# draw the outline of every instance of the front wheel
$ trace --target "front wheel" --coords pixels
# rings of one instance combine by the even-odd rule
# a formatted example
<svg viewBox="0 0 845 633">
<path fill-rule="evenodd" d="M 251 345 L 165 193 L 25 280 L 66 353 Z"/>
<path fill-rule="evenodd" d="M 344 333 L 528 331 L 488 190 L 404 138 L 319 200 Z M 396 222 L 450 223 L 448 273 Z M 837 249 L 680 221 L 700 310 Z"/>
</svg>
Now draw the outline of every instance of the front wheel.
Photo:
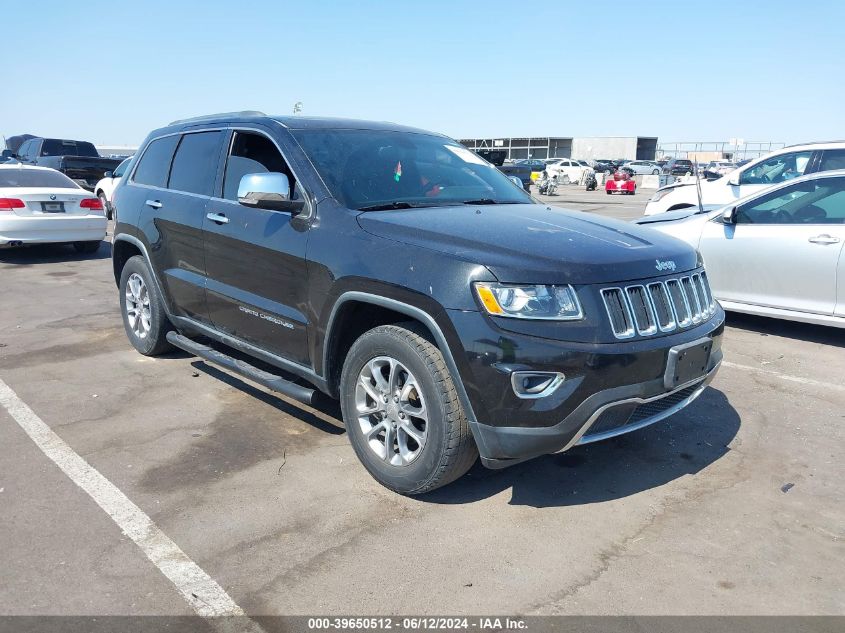
<svg viewBox="0 0 845 633">
<path fill-rule="evenodd" d="M 654 169 L 652 172 L 652 175 L 659 175 L 660 171 L 658 169 Z"/>
<path fill-rule="evenodd" d="M 567 185 L 569 185 L 571 181 L 569 176 L 565 174 L 564 174 L 561 180 L 562 184 Z"/>
<path fill-rule="evenodd" d="M 415 323 L 379 326 L 363 334 L 352 346 L 343 365 L 340 388 L 343 417 L 349 439 L 359 459 L 374 478 L 385 487 L 405 495 L 422 494 L 447 484 L 462 476 L 476 460 L 478 453 L 453 381 L 440 351 Z"/>
</svg>

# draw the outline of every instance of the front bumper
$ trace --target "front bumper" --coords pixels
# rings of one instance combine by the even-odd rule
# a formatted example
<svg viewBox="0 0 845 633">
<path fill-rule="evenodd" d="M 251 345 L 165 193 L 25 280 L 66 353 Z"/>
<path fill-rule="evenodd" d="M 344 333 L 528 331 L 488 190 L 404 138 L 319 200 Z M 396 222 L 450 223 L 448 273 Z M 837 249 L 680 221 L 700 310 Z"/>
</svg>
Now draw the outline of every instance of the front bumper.
<svg viewBox="0 0 845 633">
<path fill-rule="evenodd" d="M 473 409 L 472 429 L 484 465 L 493 468 L 501 468 L 535 457 L 565 450 L 577 444 L 596 441 L 638 429 L 658 421 L 678 411 L 697 398 L 714 377 L 722 360 L 721 341 L 724 325 L 724 312 L 719 308 L 709 320 L 689 329 L 662 336 L 609 343 L 577 343 L 548 339 L 502 330 L 480 313 L 459 312 L 449 314 L 468 355 L 460 376 Z M 706 368 L 701 375 L 678 386 L 667 386 L 665 377 L 670 349 L 699 340 L 713 340 Z M 563 383 L 548 396 L 531 399 L 520 398 L 512 387 L 511 376 L 515 372 L 561 372 L 565 377 Z"/>
</svg>

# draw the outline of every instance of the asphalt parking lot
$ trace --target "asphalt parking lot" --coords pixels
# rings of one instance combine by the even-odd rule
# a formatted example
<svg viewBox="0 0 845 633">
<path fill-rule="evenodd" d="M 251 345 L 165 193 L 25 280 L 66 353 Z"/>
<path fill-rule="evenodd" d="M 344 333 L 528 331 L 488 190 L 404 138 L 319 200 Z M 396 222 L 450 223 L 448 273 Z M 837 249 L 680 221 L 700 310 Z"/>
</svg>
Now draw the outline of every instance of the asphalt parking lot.
<svg viewBox="0 0 845 633">
<path fill-rule="evenodd" d="M 344 434 L 338 408 L 330 403 L 309 409 L 179 352 L 153 360 L 135 353 L 124 335 L 106 242 L 94 256 L 79 256 L 71 248 L 49 247 L 0 252 L 0 380 L 56 434 L 153 520 L 155 525 L 250 615 L 297 614 L 845 614 L 842 574 L 845 564 L 845 502 L 842 446 L 845 438 L 845 331 L 730 314 L 724 343 L 725 363 L 709 389 L 694 404 L 667 421 L 635 433 L 493 472 L 477 465 L 460 481 L 419 499 L 403 498 L 379 486 L 358 463 Z M 194 610 L 116 523 L 39 449 L 7 410 L 0 406 L 0 610 L 1 614 L 188 615 Z M 620 197 L 563 186 L 549 203 L 628 220 L 640 215 L 649 192 Z"/>
</svg>

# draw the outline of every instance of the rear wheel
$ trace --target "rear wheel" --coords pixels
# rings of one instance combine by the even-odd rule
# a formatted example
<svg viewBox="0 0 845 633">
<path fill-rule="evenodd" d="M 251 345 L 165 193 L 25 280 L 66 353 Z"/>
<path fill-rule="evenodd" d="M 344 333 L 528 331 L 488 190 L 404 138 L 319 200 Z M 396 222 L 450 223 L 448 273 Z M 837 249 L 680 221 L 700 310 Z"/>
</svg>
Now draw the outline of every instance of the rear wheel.
<svg viewBox="0 0 845 633">
<path fill-rule="evenodd" d="M 406 495 L 422 494 L 449 483 L 463 475 L 474 463 L 478 454 L 465 414 L 458 400 L 456 388 L 440 351 L 415 324 L 380 326 L 363 334 L 352 346 L 344 363 L 341 378 L 341 406 L 348 436 L 359 459 L 374 478 L 387 488 Z"/>
<path fill-rule="evenodd" d="M 146 261 L 140 254 L 129 258 L 122 271 L 120 282 L 120 305 L 126 334 L 133 346 L 143 355 L 155 356 L 173 348 L 166 339 L 166 334 L 173 329 L 164 311 L 163 300 L 154 283 Z"/>
<path fill-rule="evenodd" d="M 660 171 L 658 169 L 654 169 L 652 172 L 652 175 L 659 175 Z"/>
<path fill-rule="evenodd" d="M 95 253 L 100 247 L 101 243 L 100 239 L 95 241 L 81 241 L 73 242 L 73 246 L 76 251 L 80 253 L 88 254 Z"/>
</svg>

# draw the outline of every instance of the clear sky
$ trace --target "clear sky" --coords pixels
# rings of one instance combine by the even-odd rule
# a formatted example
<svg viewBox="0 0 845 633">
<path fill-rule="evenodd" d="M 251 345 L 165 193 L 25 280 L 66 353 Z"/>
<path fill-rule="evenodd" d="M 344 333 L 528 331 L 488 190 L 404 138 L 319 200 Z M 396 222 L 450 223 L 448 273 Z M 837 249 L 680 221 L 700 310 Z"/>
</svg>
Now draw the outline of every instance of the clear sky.
<svg viewBox="0 0 845 633">
<path fill-rule="evenodd" d="M 137 0 L 133 1 L 0 0 L 0 18 L 6 43 L 0 56 L 0 134 L 32 133 L 112 144 L 137 144 L 152 129 L 179 117 L 249 108 L 275 114 L 290 114 L 296 101 L 304 103 L 304 114 L 389 120 L 439 131 L 455 137 L 496 136 L 658 136 L 661 141 L 728 140 L 801 142 L 845 137 L 845 2 L 837 0 L 699 1 L 441 0 L 392 1 L 256 0 Z"/>
</svg>

